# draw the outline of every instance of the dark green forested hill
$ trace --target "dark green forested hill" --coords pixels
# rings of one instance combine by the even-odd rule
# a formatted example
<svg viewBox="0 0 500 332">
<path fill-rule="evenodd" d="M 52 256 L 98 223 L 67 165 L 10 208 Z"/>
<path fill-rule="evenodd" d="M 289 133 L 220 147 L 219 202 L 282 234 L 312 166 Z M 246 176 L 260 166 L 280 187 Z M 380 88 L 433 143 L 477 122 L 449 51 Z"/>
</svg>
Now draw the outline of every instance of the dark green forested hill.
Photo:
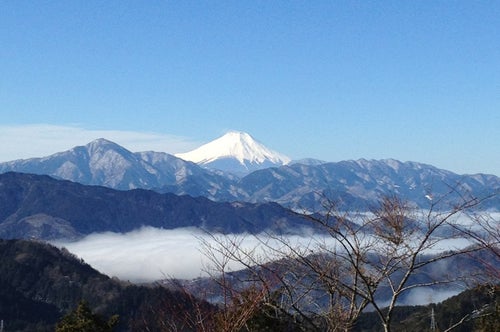
<svg viewBox="0 0 500 332">
<path fill-rule="evenodd" d="M 185 323 L 195 319 L 194 315 L 199 314 L 204 317 L 214 317 L 214 308 L 205 302 L 198 301 L 184 292 L 175 292 L 162 287 L 151 287 L 132 285 L 108 277 L 100 273 L 67 251 L 41 242 L 22 240 L 0 240 L 0 319 L 4 321 L 4 331 L 54 331 L 57 322 L 75 310 L 84 299 L 91 310 L 105 321 L 114 315 L 119 315 L 119 322 L 114 331 L 190 331 Z M 484 286 L 466 291 L 439 304 L 433 306 L 435 314 L 436 331 L 442 331 L 464 318 L 464 323 L 452 331 L 470 331 L 483 332 L 500 331 L 500 286 Z M 394 314 L 393 331 L 430 331 L 431 313 L 431 306 L 398 307 Z M 270 320 L 263 310 L 257 312 L 253 322 L 258 324 L 249 324 L 247 331 L 292 331 L 290 322 L 276 317 Z M 373 332 L 382 330 L 375 313 L 366 313 L 359 319 L 353 331 Z"/>
<path fill-rule="evenodd" d="M 55 323 L 77 306 L 81 300 L 86 300 L 93 311 L 104 317 L 109 317 L 115 314 L 119 314 L 119 323 L 117 331 L 137 331 L 149 329 L 154 331 L 166 321 L 172 322 L 185 320 L 184 314 L 192 313 L 193 300 L 184 294 L 173 292 L 160 287 L 143 287 L 125 284 L 101 274 L 65 250 L 60 250 L 50 245 L 38 242 L 21 240 L 0 240 L 0 317 L 4 322 L 5 331 L 54 331 Z"/>
<path fill-rule="evenodd" d="M 406 332 L 410 332 L 445 331 L 455 325 L 457 326 L 450 330 L 456 332 L 500 332 L 500 285 L 484 285 L 471 289 L 467 290 L 440 303 L 424 306 L 407 306 L 397 307 L 394 314 L 394 318 L 392 326 L 393 331 Z M 375 312 L 369 312 L 362 315 L 352 332 L 382 332 L 383 328 L 378 319 Z M 432 311 L 434 311 L 434 330 L 431 329 Z"/>
</svg>

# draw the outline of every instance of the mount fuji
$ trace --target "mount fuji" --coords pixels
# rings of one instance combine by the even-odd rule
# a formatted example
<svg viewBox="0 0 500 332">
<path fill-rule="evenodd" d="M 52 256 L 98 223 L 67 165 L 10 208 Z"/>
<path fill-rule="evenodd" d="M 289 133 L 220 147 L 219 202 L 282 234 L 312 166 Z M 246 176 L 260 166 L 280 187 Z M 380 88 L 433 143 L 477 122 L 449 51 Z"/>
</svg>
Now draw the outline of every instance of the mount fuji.
<svg viewBox="0 0 500 332">
<path fill-rule="evenodd" d="M 242 176 L 261 169 L 272 167 L 278 167 L 290 163 L 291 159 L 282 154 L 268 148 L 261 143 L 257 141 L 247 133 L 236 131 L 230 131 L 224 135 L 190 152 L 177 154 L 175 156 L 184 160 L 193 162 L 206 168 L 216 169 Z"/>
</svg>

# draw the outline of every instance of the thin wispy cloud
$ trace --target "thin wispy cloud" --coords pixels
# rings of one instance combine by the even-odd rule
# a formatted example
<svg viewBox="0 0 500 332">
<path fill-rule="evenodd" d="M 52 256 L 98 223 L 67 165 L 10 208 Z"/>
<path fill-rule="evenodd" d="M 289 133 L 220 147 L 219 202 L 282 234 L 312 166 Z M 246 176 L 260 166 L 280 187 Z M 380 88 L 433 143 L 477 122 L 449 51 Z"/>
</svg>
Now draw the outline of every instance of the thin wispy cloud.
<svg viewBox="0 0 500 332">
<path fill-rule="evenodd" d="M 28 124 L 30 125 L 0 125 L 0 141 L 2 144 L 0 147 L 0 162 L 13 160 L 47 156 L 59 152 L 71 149 L 76 146 L 84 145 L 98 138 L 105 138 L 123 146 L 128 149 L 134 152 L 143 151 L 149 151 L 166 152 L 171 154 L 185 152 L 195 148 L 200 145 L 200 142 L 196 142 L 188 138 L 177 136 L 151 132 L 146 132 L 111 130 L 99 130 L 87 129 L 77 125 Z"/>
<path fill-rule="evenodd" d="M 419 288 L 411 290 L 406 295 L 404 300 L 399 302 L 398 301 L 399 305 L 425 305 L 431 303 L 438 303 L 443 301 L 451 297 L 456 295 L 465 290 L 462 285 L 455 285 L 455 288 L 448 289 L 442 290 L 438 290 L 430 288 Z"/>
</svg>

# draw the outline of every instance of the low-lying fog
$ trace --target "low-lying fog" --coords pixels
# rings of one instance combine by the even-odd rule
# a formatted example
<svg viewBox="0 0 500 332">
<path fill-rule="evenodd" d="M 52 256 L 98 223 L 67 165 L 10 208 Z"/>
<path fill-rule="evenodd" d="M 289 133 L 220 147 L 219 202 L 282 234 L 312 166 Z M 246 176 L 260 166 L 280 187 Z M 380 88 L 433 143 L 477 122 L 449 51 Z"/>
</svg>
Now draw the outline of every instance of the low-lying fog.
<svg viewBox="0 0 500 332">
<path fill-rule="evenodd" d="M 171 277 L 189 279 L 201 276 L 204 258 L 200 251 L 200 239 L 207 235 L 196 229 L 186 229 L 167 230 L 150 227 L 145 227 L 125 234 L 108 232 L 92 234 L 76 242 L 53 242 L 54 245 L 66 248 L 97 270 L 110 276 L 115 276 L 123 280 L 129 280 L 133 282 L 148 282 Z"/>
<path fill-rule="evenodd" d="M 202 242 L 215 245 L 214 236 L 195 228 L 186 228 L 171 230 L 167 230 L 150 227 L 145 227 L 125 234 L 108 232 L 104 233 L 92 234 L 76 242 L 53 242 L 57 246 L 66 248 L 97 270 L 110 276 L 115 276 L 123 280 L 129 280 L 133 282 L 148 282 L 171 277 L 183 279 L 191 279 L 207 275 L 204 271 L 209 261 L 202 251 Z M 305 232 L 303 236 L 288 236 L 287 240 L 295 245 L 312 247 L 319 242 L 333 244 L 332 239 L 327 236 L 322 237 L 317 234 L 314 235 L 314 243 L 310 234 Z M 444 250 L 461 248 L 466 246 L 470 243 L 464 239 L 443 240 L 429 253 Z M 253 236 L 232 235 L 231 237 L 242 241 L 241 245 L 247 248 L 254 248 L 259 247 L 259 241 Z M 215 236 L 223 239 L 223 234 Z M 266 236 L 259 236 L 260 240 Z M 237 265 L 232 267 L 237 270 Z"/>
<path fill-rule="evenodd" d="M 100 272 L 136 283 L 154 281 L 167 278 L 192 279 L 206 276 L 206 268 L 210 261 L 203 253 L 203 244 L 216 245 L 214 237 L 196 228 L 187 228 L 171 230 L 145 227 L 125 234 L 107 232 L 90 235 L 76 242 L 52 242 L 57 246 L 66 248 Z M 464 290 L 460 288 L 437 291 L 430 289 L 415 289 L 405 297 L 404 304 L 423 304 L 441 301 Z M 286 239 L 295 245 L 313 247 L 319 242 L 323 242 L 329 245 L 335 244 L 328 235 L 322 237 L 315 233 L 313 243 L 310 231 L 304 230 L 301 236 L 290 236 Z M 450 239 L 441 241 L 426 253 L 430 254 L 446 250 L 452 250 L 466 247 L 471 243 L 464 239 Z M 242 241 L 240 245 L 250 249 L 259 247 L 259 241 L 253 236 L 234 236 L 230 237 Z M 457 220 L 463 225 L 473 225 L 467 217 L 462 220 Z M 233 265 L 231 270 L 238 270 L 239 266 Z M 224 235 L 215 235 L 220 240 Z M 262 240 L 266 237 L 262 235 L 258 237 Z"/>
</svg>

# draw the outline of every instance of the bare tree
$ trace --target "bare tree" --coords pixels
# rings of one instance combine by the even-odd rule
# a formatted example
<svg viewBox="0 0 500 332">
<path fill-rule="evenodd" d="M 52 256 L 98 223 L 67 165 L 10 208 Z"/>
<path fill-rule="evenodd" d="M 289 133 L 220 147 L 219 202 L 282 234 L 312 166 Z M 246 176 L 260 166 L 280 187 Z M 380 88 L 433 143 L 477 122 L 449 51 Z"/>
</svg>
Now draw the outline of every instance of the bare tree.
<svg viewBox="0 0 500 332">
<path fill-rule="evenodd" d="M 323 216 L 310 215 L 309 219 L 322 230 L 313 234 L 309 241 L 298 243 L 289 237 L 269 234 L 255 236 L 258 245 L 250 249 L 241 247 L 241 240 L 216 239 L 217 247 L 207 244 L 205 253 L 215 264 L 219 282 L 223 290 L 223 303 L 228 316 L 225 321 L 237 322 L 230 309 L 233 304 L 235 285 L 228 282 L 227 267 L 232 261 L 247 269 L 246 284 L 257 290 L 262 290 L 250 310 L 246 311 L 241 321 L 245 321 L 261 306 L 267 306 L 302 323 L 305 330 L 330 331 L 350 331 L 361 314 L 368 306 L 376 312 L 385 331 L 391 331 L 394 309 L 402 295 L 414 289 L 439 285 L 460 281 L 460 275 L 444 275 L 421 278 L 433 266 L 452 258 L 484 249 L 483 244 L 450 250 L 440 248 L 444 241 L 463 236 L 459 229 L 457 218 L 480 203 L 478 199 L 462 196 L 463 200 L 458 204 L 443 210 L 444 198 L 430 200 L 429 210 L 419 210 L 395 196 L 382 198 L 379 206 L 368 213 L 351 213 L 340 211 L 334 203 L 326 202 L 327 211 Z M 278 301 L 271 301 L 275 292 L 279 293 Z M 388 300 L 381 303 L 382 293 Z M 214 259 L 214 252 L 219 256 L 218 260 Z"/>
<path fill-rule="evenodd" d="M 476 257 L 484 267 L 483 279 L 479 282 L 496 284 L 500 283 L 500 266 L 497 264 L 500 259 L 500 219 L 498 213 L 483 213 L 471 213 L 469 216 L 471 223 L 464 225 L 455 226 L 456 230 L 476 244 L 486 249 L 486 254 L 482 257 Z"/>
<path fill-rule="evenodd" d="M 219 290 L 220 298 L 214 301 L 219 305 L 220 309 L 213 318 L 214 322 L 214 331 L 227 332 L 248 331 L 247 323 L 257 312 L 268 296 L 268 289 L 255 281 L 248 278 L 239 279 L 231 273 L 234 269 L 239 268 L 253 266 L 253 262 L 247 260 L 248 256 L 257 259 L 253 252 L 247 252 L 243 244 L 243 237 L 233 236 L 218 237 L 214 235 L 210 235 L 210 240 L 204 239 L 200 239 L 202 246 L 202 251 L 207 259 L 209 260 L 204 269 Z M 236 262 L 237 266 L 230 266 Z"/>
</svg>

